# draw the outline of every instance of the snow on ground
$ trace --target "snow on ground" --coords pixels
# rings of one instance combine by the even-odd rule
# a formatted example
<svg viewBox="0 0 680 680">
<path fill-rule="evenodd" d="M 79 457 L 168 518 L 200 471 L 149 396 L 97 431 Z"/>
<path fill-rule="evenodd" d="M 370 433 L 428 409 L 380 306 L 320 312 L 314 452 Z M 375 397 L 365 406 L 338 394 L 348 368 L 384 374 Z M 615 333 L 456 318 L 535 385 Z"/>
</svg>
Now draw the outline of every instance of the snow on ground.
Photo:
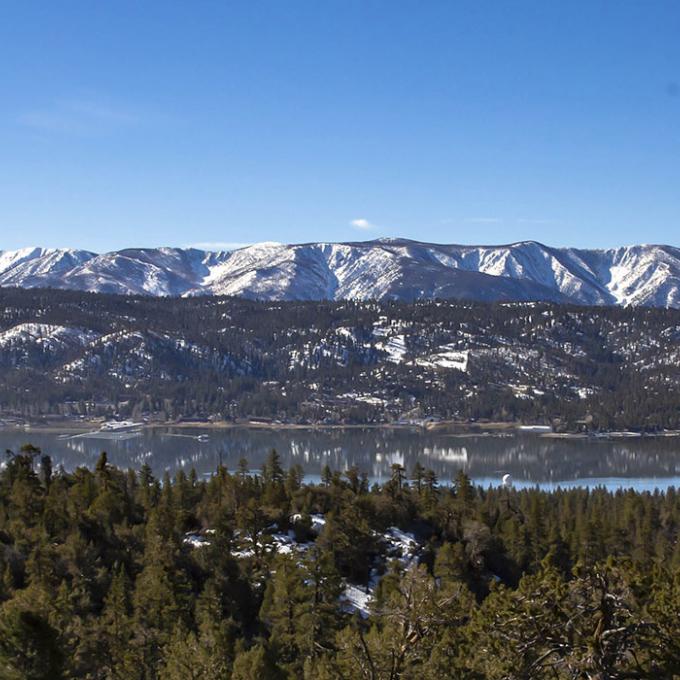
<svg viewBox="0 0 680 680">
<path fill-rule="evenodd" d="M 375 339 L 375 347 L 387 354 L 387 361 L 394 363 L 402 363 L 407 350 L 406 345 L 405 334 L 398 331 L 403 331 L 403 325 L 398 322 L 388 322 L 387 317 L 380 315 L 373 325 L 373 336 Z"/>
<path fill-rule="evenodd" d="M 95 338 L 97 334 L 93 332 L 71 327 L 38 323 L 22 323 L 0 333 L 0 349 L 18 345 L 34 344 L 48 351 L 55 351 L 69 345 L 78 345 L 83 346 Z"/>
<path fill-rule="evenodd" d="M 293 554 L 300 554 L 305 552 L 311 547 L 311 543 L 298 542 L 295 538 L 295 533 L 290 529 L 287 534 L 280 533 L 272 534 L 271 537 L 273 549 L 279 554 L 284 554 L 288 555 Z"/>
<path fill-rule="evenodd" d="M 421 366 L 426 367 L 448 368 L 466 372 L 468 368 L 469 355 L 469 351 L 465 350 L 463 351 L 455 349 L 453 345 L 443 345 L 437 352 L 426 357 L 417 358 L 416 363 Z"/>
<path fill-rule="evenodd" d="M 183 539 L 183 543 L 189 545 L 194 548 L 199 548 L 209 546 L 210 542 L 207 537 L 202 534 L 198 532 L 188 532 Z"/>
<path fill-rule="evenodd" d="M 405 336 L 400 334 L 378 342 L 376 342 L 376 347 L 387 353 L 387 361 L 394 363 L 401 363 L 404 359 L 407 350 L 406 349 Z"/>
<path fill-rule="evenodd" d="M 355 333 L 353 328 L 345 327 L 339 327 L 335 329 L 336 335 L 352 341 L 356 341 Z"/>
<path fill-rule="evenodd" d="M 594 395 L 596 391 L 591 388 L 585 387 L 575 386 L 571 389 L 577 393 L 580 399 L 586 399 Z"/>
<path fill-rule="evenodd" d="M 412 533 L 405 532 L 396 527 L 391 527 L 382 535 L 387 544 L 387 555 L 392 558 L 398 559 L 405 568 L 408 568 L 417 562 L 420 546 Z"/>
<path fill-rule="evenodd" d="M 320 514 L 314 514 L 310 516 L 312 524 L 311 529 L 314 533 L 319 534 L 325 526 L 326 521 L 324 516 Z"/>
<path fill-rule="evenodd" d="M 339 399 L 346 399 L 360 402 L 365 403 L 370 405 L 383 406 L 386 404 L 385 400 L 371 395 L 365 394 L 358 394 L 353 392 L 341 394 L 336 397 Z"/>
<path fill-rule="evenodd" d="M 348 613 L 359 613 L 364 618 L 369 617 L 369 609 L 372 597 L 372 591 L 370 588 L 362 587 L 350 584 L 347 584 L 343 593 L 340 598 L 342 610 Z"/>
<path fill-rule="evenodd" d="M 373 566 L 368 584 L 364 585 L 345 582 L 345 587 L 340 599 L 340 606 L 346 613 L 358 613 L 364 618 L 369 616 L 371 602 L 387 562 L 396 559 L 405 571 L 418 563 L 421 547 L 413 534 L 402 530 L 397 527 L 389 527 L 384 533 L 375 535 L 383 542 L 383 549 Z M 294 531 L 290 530 L 286 533 L 279 532 L 262 535 L 259 545 L 263 552 L 274 551 L 279 554 L 294 555 L 304 554 L 314 542 L 297 542 Z M 214 532 L 210 530 L 190 532 L 185 535 L 183 543 L 197 549 L 210 545 L 209 534 Z M 248 541 L 242 541 L 239 549 L 232 550 L 232 556 L 241 559 L 253 557 L 254 553 Z M 311 531 L 318 536 L 327 522 L 322 514 L 312 514 L 311 519 Z M 303 515 L 297 514 L 291 517 L 292 522 L 300 521 Z M 234 537 L 239 544 L 239 535 L 237 531 Z"/>
<path fill-rule="evenodd" d="M 311 531 L 316 535 L 320 534 L 323 529 L 325 525 L 326 521 L 325 517 L 321 514 L 310 514 L 311 526 Z M 298 522 L 302 520 L 302 514 L 295 514 L 291 516 L 291 521 L 294 523 Z"/>
<path fill-rule="evenodd" d="M 370 606 L 381 577 L 378 569 L 385 566 L 385 562 L 391 560 L 398 560 L 402 568 L 406 570 L 418 563 L 421 546 L 416 540 L 412 533 L 405 532 L 396 527 L 389 527 L 384 533 L 379 535 L 384 544 L 384 554 L 379 557 L 371 571 L 371 575 L 367 587 L 346 582 L 345 590 L 341 596 L 341 604 L 343 611 L 350 613 L 359 613 L 364 619 L 370 615 Z"/>
</svg>

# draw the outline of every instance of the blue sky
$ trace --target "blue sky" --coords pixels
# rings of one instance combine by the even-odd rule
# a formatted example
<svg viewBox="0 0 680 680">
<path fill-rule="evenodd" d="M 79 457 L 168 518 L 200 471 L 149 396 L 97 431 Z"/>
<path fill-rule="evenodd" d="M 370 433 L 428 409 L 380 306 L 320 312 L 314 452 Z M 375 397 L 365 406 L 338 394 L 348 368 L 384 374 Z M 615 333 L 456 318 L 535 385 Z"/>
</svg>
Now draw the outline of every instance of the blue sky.
<svg viewBox="0 0 680 680">
<path fill-rule="evenodd" d="M 549 244 L 600 247 L 640 242 L 680 243 L 680 2 L 614 0 L 610 2 L 363 1 L 217 2 L 35 2 L 14 0 L 0 5 L 0 249 L 32 245 L 81 247 L 100 251 L 132 246 L 244 243 L 259 241 L 363 240 L 387 235 L 450 243 L 499 243 L 535 238 Z"/>
</svg>

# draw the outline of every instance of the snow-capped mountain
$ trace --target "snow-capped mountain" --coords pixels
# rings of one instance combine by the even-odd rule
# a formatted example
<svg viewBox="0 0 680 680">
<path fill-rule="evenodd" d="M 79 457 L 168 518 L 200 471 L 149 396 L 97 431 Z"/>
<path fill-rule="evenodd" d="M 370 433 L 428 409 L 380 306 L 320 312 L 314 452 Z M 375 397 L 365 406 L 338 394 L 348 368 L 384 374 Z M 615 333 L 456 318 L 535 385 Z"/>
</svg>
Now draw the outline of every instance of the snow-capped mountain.
<svg viewBox="0 0 680 680">
<path fill-rule="evenodd" d="M 401 239 L 382 239 L 365 242 L 298 244 L 261 243 L 233 251 L 212 252 L 175 248 L 129 249 L 102 254 L 79 250 L 31 248 L 0 252 L 0 286 L 65 288 L 84 291 L 161 296 L 230 295 L 262 300 L 383 299 L 408 300 L 434 298 L 453 298 L 485 301 L 540 300 L 600 305 L 609 304 L 680 307 L 680 249 L 669 246 L 641 245 L 603 250 L 553 248 L 533 241 L 497 246 L 438 245 Z"/>
</svg>

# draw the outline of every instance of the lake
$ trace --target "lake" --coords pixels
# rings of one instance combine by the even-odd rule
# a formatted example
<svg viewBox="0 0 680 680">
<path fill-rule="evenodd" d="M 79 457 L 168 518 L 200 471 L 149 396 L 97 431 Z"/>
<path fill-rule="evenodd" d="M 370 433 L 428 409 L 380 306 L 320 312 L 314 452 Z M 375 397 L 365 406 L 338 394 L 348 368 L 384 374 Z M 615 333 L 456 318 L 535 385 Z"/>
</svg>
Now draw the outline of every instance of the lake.
<svg viewBox="0 0 680 680">
<path fill-rule="evenodd" d="M 650 490 L 680 485 L 680 438 L 653 438 L 618 440 L 547 439 L 531 434 L 461 435 L 416 430 L 372 428 L 348 429 L 149 429 L 110 438 L 87 435 L 70 436 L 37 431 L 31 432 L 0 431 L 0 447 L 15 450 L 28 441 L 51 455 L 55 464 L 70 470 L 80 465 L 93 466 L 102 450 L 106 450 L 110 461 L 118 466 L 138 468 L 146 461 L 159 476 L 165 471 L 195 468 L 200 475 L 207 475 L 214 471 L 220 460 L 233 471 L 241 458 L 246 458 L 254 471 L 258 469 L 272 448 L 278 451 L 285 467 L 300 463 L 308 480 L 315 481 L 326 463 L 333 469 L 343 470 L 354 465 L 378 482 L 389 479 L 392 464 L 400 463 L 409 473 L 417 461 L 436 472 L 442 484 L 448 482 L 462 468 L 475 482 L 484 486 L 499 484 L 503 475 L 509 473 L 515 486 L 538 486 L 545 488 L 580 486 Z"/>
</svg>

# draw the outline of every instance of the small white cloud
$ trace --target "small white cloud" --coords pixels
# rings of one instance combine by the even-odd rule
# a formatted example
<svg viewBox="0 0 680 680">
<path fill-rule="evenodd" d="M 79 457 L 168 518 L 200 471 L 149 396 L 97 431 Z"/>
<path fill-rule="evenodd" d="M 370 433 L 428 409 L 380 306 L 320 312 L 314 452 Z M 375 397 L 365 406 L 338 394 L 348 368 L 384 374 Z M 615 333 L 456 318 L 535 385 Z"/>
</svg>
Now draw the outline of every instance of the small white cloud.
<svg viewBox="0 0 680 680">
<path fill-rule="evenodd" d="M 368 231 L 372 230 L 377 229 L 377 226 L 373 224 L 368 220 L 364 218 L 357 218 L 350 221 L 350 226 L 358 230 L 364 231 Z"/>
<path fill-rule="evenodd" d="M 216 242 L 203 242 L 193 243 L 184 247 L 210 251 L 228 251 L 235 250 L 253 245 L 252 243 L 230 242 Z"/>
</svg>

